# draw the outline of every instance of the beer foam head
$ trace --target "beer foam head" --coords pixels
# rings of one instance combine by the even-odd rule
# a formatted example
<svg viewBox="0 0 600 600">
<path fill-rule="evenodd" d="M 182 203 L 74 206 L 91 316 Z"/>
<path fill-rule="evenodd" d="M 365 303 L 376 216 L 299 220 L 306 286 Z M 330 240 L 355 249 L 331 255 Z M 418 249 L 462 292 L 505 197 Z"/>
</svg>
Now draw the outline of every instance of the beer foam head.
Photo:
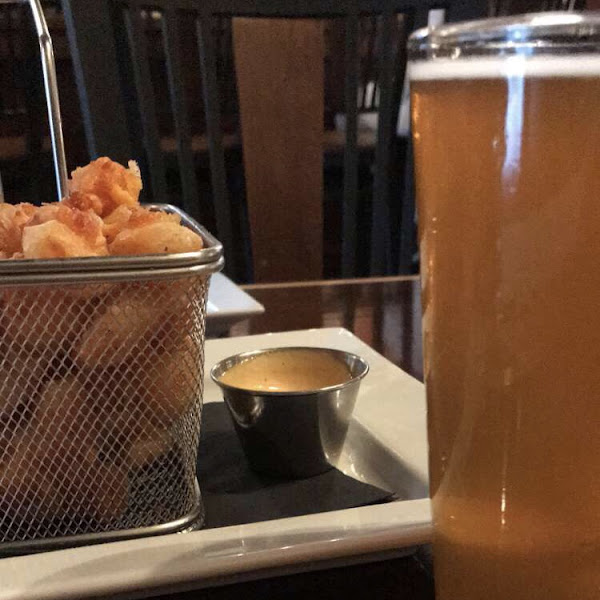
<svg viewBox="0 0 600 600">
<path fill-rule="evenodd" d="M 600 77 L 600 54 L 587 54 L 544 56 L 530 56 L 518 54 L 506 57 L 478 57 L 451 59 L 447 58 L 436 58 L 429 60 L 417 60 L 409 63 L 408 72 L 411 81 L 430 80 L 479 79 L 491 79 L 517 77 Z"/>
</svg>

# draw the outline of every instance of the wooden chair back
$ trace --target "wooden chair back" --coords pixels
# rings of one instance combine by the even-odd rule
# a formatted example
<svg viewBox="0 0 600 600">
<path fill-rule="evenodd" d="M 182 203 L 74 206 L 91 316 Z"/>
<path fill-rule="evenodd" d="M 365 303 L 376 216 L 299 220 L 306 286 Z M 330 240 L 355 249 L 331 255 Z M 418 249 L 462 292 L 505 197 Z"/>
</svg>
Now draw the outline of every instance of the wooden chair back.
<svg viewBox="0 0 600 600">
<path fill-rule="evenodd" d="M 248 216 L 251 227 L 255 281 L 321 278 L 323 270 L 323 71 L 324 48 L 322 19 L 337 19 L 343 24 L 345 132 L 343 142 L 343 188 L 341 238 L 341 275 L 354 276 L 359 259 L 368 253 L 371 275 L 397 271 L 400 231 L 414 229 L 414 210 L 402 210 L 389 182 L 406 169 L 404 201 L 412 204 L 410 165 L 399 165 L 395 149 L 397 121 L 405 70 L 405 40 L 410 31 L 427 23 L 428 11 L 441 5 L 434 0 L 254 0 L 153 0 L 151 5 L 139 0 L 62 0 L 81 102 L 90 156 L 109 155 L 117 159 L 138 158 L 148 187 L 147 198 L 156 201 L 169 197 L 165 153 L 156 112 L 165 102 L 153 87 L 149 61 L 148 22 L 156 23 L 164 49 L 169 101 L 175 134 L 174 145 L 181 188 L 181 206 L 193 216 L 200 216 L 197 154 L 185 84 L 186 67 L 192 59 L 189 47 L 182 49 L 182 31 L 192 22 L 202 80 L 202 100 L 205 116 L 205 145 L 208 150 L 216 233 L 225 245 L 227 272 L 237 279 L 245 278 L 244 252 L 234 252 L 240 233 L 240 206 L 233 206 L 228 188 L 220 95 L 223 73 L 219 72 L 215 24 L 233 18 L 233 41 L 239 100 Z M 376 46 L 370 50 L 376 63 L 377 129 L 374 139 L 373 196 L 368 214 L 370 232 L 368 245 L 358 234 L 363 221 L 359 185 L 359 111 L 370 109 L 364 92 L 359 95 L 361 81 L 369 75 L 361 71 L 360 24 L 362 19 L 376 19 L 380 26 Z M 460 20 L 483 16 L 488 6 L 482 1 L 446 0 L 446 20 Z"/>
</svg>

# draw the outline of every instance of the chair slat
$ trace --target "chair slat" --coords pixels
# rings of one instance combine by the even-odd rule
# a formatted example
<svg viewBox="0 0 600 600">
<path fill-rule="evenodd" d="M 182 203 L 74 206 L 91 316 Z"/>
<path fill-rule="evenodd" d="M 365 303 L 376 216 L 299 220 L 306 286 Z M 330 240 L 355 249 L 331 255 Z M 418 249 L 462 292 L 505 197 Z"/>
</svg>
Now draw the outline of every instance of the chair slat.
<svg viewBox="0 0 600 600">
<path fill-rule="evenodd" d="M 382 17 L 383 23 L 380 53 L 380 70 L 379 83 L 380 93 L 377 141 L 375 157 L 375 169 L 373 189 L 373 200 L 371 238 L 371 251 L 370 270 L 372 275 L 384 275 L 390 270 L 392 261 L 391 242 L 391 218 L 389 190 L 389 179 L 391 164 L 391 145 L 396 133 L 399 104 L 399 88 L 403 84 L 399 80 L 397 71 L 400 36 L 397 24 L 397 14 L 387 13 Z"/>
<path fill-rule="evenodd" d="M 152 85 L 148 60 L 146 36 L 142 14 L 142 7 L 136 2 L 132 2 L 130 7 L 125 9 L 125 20 L 131 55 L 131 63 L 133 71 L 142 132 L 146 157 L 146 164 L 142 163 L 142 169 L 146 171 L 144 179 L 150 182 L 150 189 L 152 200 L 159 203 L 167 199 L 164 162 L 161 150 L 156 115 L 154 92 Z"/>
<path fill-rule="evenodd" d="M 165 10 L 163 17 L 163 30 L 169 85 L 175 128 L 175 133 L 182 191 L 182 202 L 184 210 L 196 219 L 199 215 L 199 198 L 191 142 L 192 138 L 186 100 L 184 94 L 180 52 L 178 41 L 179 37 L 178 15 L 175 7 L 171 6 Z"/>
<path fill-rule="evenodd" d="M 202 74 L 206 127 L 209 150 L 211 173 L 211 179 L 217 227 L 217 234 L 224 247 L 226 264 L 225 271 L 235 277 L 240 267 L 236 263 L 232 251 L 234 240 L 230 200 L 227 191 L 227 180 L 222 139 L 220 111 L 214 42 L 211 26 L 212 17 L 209 13 L 203 12 L 197 18 L 196 24 L 201 70 Z"/>
<path fill-rule="evenodd" d="M 372 35 L 369 36 L 368 40 L 367 53 L 364 70 L 362 78 L 362 93 L 360 106 L 362 110 L 372 110 L 374 94 L 372 96 L 368 105 L 367 104 L 367 93 L 368 83 L 372 80 L 374 73 L 374 55 L 377 25 L 377 17 L 373 15 L 369 17 L 370 25 L 372 29 Z"/>
<path fill-rule="evenodd" d="M 292 279 L 321 279 L 323 275 L 323 120 L 324 40 L 322 23 L 313 19 L 287 20 L 235 18 L 233 25 L 233 35 L 244 157 L 245 185 L 253 250 L 259 259 L 254 261 L 255 281 L 282 281 Z"/>
<path fill-rule="evenodd" d="M 355 13 L 346 18 L 345 57 L 345 104 L 346 126 L 346 141 L 344 153 L 344 196 L 343 221 L 342 256 L 342 277 L 349 277 L 355 274 L 356 269 L 358 229 L 358 162 L 357 139 L 357 98 L 359 74 L 359 63 L 358 42 L 359 24 L 358 15 Z"/>
<path fill-rule="evenodd" d="M 66 29 L 72 56 L 73 67 L 80 100 L 86 137 L 87 148 L 91 158 L 109 154 L 113 159 L 124 162 L 133 156 L 130 144 L 124 105 L 120 89 L 121 85 L 115 65 L 117 64 L 117 52 L 113 36 L 105 34 L 112 29 L 108 0 L 97 0 L 91 3 L 87 0 L 63 0 L 63 7 Z"/>
</svg>

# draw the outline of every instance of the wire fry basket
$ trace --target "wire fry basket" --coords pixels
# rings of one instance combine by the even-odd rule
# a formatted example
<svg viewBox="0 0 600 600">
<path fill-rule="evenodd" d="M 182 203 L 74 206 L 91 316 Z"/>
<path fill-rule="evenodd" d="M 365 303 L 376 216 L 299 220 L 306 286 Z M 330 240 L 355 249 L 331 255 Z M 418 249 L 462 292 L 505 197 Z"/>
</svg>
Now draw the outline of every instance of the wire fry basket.
<svg viewBox="0 0 600 600">
<path fill-rule="evenodd" d="M 203 390 L 205 311 L 210 275 L 223 267 L 222 246 L 215 238 L 176 207 L 154 204 L 150 209 L 179 213 L 181 222 L 203 238 L 203 250 L 182 254 L 96 257 L 53 260 L 0 260 L 0 556 L 184 530 L 201 525 L 204 515 L 195 471 Z M 29 0 L 40 41 L 59 194 L 62 198 L 66 188 L 66 172 L 52 46 L 38 0 Z"/>
<path fill-rule="evenodd" d="M 198 524 L 204 518 L 196 476 L 196 459 L 199 436 L 204 363 L 205 307 L 210 275 L 222 267 L 222 250 L 218 241 L 188 218 L 183 222 L 203 237 L 206 247 L 198 252 L 179 255 L 8 261 L 0 261 L 0 554 L 7 554 L 184 530 Z M 173 207 L 159 206 L 160 210 L 175 211 Z"/>
</svg>

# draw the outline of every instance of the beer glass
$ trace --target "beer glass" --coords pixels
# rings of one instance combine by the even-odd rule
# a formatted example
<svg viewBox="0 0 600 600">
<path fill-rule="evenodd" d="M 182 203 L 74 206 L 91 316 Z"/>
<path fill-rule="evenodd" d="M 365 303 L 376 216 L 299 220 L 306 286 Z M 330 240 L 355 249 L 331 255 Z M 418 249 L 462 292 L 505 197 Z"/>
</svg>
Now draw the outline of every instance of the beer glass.
<svg viewBox="0 0 600 600">
<path fill-rule="evenodd" d="M 434 567 L 438 600 L 598 600 L 600 596 L 600 14 L 546 13 L 452 25 L 415 32 L 409 43 L 413 132 L 420 233 L 423 320 L 430 456 L 430 486 L 434 523 Z"/>
</svg>

